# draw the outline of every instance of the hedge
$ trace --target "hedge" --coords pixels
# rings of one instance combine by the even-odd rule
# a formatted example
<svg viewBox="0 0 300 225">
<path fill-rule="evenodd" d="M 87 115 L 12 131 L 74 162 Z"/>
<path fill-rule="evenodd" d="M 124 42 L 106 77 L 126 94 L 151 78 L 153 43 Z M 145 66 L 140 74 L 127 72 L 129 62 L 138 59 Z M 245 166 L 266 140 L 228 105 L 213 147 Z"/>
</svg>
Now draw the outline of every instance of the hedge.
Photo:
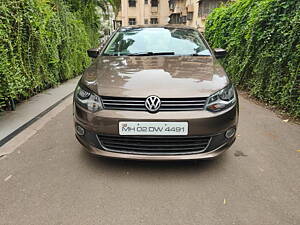
<svg viewBox="0 0 300 225">
<path fill-rule="evenodd" d="M 285 110 L 295 117 L 300 117 L 300 10 L 300 1 L 290 0 L 237 0 L 236 2 L 230 3 L 214 10 L 209 16 L 206 24 L 205 35 L 209 43 L 214 47 L 225 48 L 229 53 L 222 62 L 233 82 L 243 89 L 248 90 L 250 94 L 262 100 Z"/>
<path fill-rule="evenodd" d="M 3 108 L 9 99 L 21 100 L 29 97 L 42 90 L 56 85 L 81 73 L 90 62 L 86 54 L 86 49 L 96 44 L 98 36 L 97 17 L 93 1 L 85 1 L 84 8 L 74 8 L 68 1 L 58 0 L 2 0 L 0 4 L 0 109 Z"/>
</svg>

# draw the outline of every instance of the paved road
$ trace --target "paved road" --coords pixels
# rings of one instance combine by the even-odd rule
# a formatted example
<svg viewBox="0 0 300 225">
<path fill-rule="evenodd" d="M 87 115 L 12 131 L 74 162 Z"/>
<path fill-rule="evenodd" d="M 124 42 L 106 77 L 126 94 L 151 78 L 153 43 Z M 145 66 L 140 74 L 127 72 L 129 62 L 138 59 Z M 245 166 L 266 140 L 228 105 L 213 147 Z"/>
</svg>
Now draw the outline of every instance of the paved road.
<svg viewBox="0 0 300 225">
<path fill-rule="evenodd" d="M 0 159 L 0 225 L 13 225 L 68 224 L 93 225 L 97 224 L 110 225 L 132 225 L 136 224 L 159 225 L 214 225 L 219 224 L 256 225 L 300 225 L 300 151 L 300 126 L 283 122 L 271 112 L 242 98 L 240 106 L 241 114 L 237 141 L 228 152 L 215 160 L 207 161 L 172 162 L 137 162 L 93 157 L 86 153 L 74 138 L 72 123 L 72 108 L 70 100 L 66 103 L 67 107 L 55 116 L 50 117 L 45 126 L 40 126 L 30 139 L 25 131 L 23 145 L 17 138 L 12 146 L 21 145 L 12 153 Z"/>
</svg>

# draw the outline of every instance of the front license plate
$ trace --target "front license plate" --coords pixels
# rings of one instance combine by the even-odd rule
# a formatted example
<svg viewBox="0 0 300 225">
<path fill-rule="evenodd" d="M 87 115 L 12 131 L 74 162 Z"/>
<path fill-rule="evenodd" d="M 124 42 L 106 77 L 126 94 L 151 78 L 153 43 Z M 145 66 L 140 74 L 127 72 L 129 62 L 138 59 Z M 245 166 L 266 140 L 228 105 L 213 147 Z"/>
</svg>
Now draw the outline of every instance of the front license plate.
<svg viewBox="0 0 300 225">
<path fill-rule="evenodd" d="M 188 122 L 119 122 L 119 134 L 122 135 L 174 135 L 187 135 L 188 133 Z"/>
</svg>

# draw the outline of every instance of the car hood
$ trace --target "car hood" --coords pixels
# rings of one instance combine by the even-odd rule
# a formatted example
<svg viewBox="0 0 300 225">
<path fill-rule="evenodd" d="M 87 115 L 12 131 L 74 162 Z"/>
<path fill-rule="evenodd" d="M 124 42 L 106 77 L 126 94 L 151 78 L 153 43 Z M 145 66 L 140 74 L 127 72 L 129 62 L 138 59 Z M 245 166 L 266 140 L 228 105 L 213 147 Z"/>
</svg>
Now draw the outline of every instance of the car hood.
<svg viewBox="0 0 300 225">
<path fill-rule="evenodd" d="M 99 56 L 85 72 L 81 80 L 82 83 L 99 95 L 104 96 L 137 97 L 145 97 L 154 95 L 165 98 L 172 97 L 172 98 L 187 97 L 206 97 L 221 89 L 226 86 L 229 82 L 225 72 L 220 64 L 213 57 L 209 56 L 141 56 L 131 57 Z"/>
</svg>

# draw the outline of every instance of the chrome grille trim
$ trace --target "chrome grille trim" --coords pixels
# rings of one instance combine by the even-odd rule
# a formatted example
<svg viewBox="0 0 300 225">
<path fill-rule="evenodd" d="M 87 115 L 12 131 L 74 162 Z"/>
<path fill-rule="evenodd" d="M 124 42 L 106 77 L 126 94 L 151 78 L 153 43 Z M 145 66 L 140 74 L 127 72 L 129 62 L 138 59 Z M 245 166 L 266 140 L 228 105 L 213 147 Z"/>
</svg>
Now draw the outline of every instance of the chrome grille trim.
<svg viewBox="0 0 300 225">
<path fill-rule="evenodd" d="M 194 98 L 160 98 L 161 102 L 161 105 L 159 111 L 184 111 L 203 110 L 207 99 L 206 97 L 200 97 L 196 98 L 192 97 Z M 104 108 L 104 109 L 117 110 L 141 111 L 147 111 L 145 106 L 145 102 L 146 98 L 135 98 L 117 97 L 101 96 L 102 101 Z"/>
<path fill-rule="evenodd" d="M 209 145 L 212 137 L 190 136 L 139 136 L 129 136 L 107 135 L 97 135 L 98 140 L 102 148 L 108 151 L 120 153 L 130 154 L 151 155 L 181 155 L 201 153 L 205 152 Z"/>
</svg>

